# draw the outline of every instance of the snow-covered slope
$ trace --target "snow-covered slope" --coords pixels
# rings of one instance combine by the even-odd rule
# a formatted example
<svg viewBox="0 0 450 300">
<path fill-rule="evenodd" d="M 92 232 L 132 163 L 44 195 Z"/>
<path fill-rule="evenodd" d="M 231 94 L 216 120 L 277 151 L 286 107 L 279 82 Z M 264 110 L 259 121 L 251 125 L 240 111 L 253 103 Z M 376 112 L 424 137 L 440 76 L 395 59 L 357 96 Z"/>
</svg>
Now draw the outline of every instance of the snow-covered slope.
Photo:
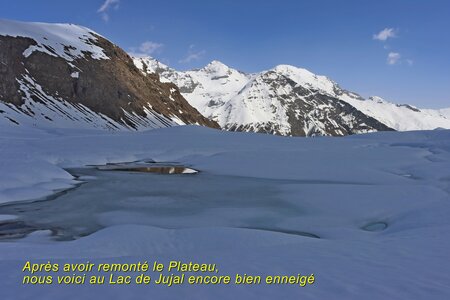
<svg viewBox="0 0 450 300">
<path fill-rule="evenodd" d="M 285 135 L 341 135 L 390 129 L 401 130 L 419 130 L 439 128 L 450 128 L 450 117 L 442 110 L 417 109 L 410 106 L 390 103 L 378 97 L 364 98 L 357 94 L 341 88 L 337 83 L 326 77 L 313 74 L 308 70 L 287 65 L 279 65 L 272 69 L 255 74 L 246 74 L 233 69 L 215 60 L 202 69 L 182 72 L 177 71 L 151 58 L 134 58 L 135 65 L 147 74 L 158 73 L 162 80 L 175 83 L 188 101 L 205 116 L 217 121 L 224 129 L 275 133 Z"/>
<path fill-rule="evenodd" d="M 449 119 L 450 119 L 450 108 L 445 108 L 447 109 L 442 109 L 438 110 L 439 114 L 444 116 Z"/>
<path fill-rule="evenodd" d="M 450 115 L 447 113 L 449 109 L 434 110 L 432 109 L 420 109 L 410 105 L 404 104 L 396 104 L 387 101 L 379 97 L 370 97 L 365 100 L 353 99 L 355 98 L 344 96 L 343 100 L 349 103 L 364 113 L 373 117 L 392 128 L 400 131 L 419 130 L 429 130 L 439 128 L 450 128 Z"/>
<path fill-rule="evenodd" d="M 23 53 L 24 57 L 28 57 L 35 51 L 39 51 L 55 57 L 61 57 L 68 61 L 73 61 L 74 59 L 83 58 L 88 55 L 95 59 L 109 59 L 102 48 L 96 45 L 97 38 L 99 34 L 85 27 L 72 24 L 56 24 L 33 22 L 23 22 L 0 19 L 0 35 L 4 36 L 29 38 L 35 41 L 35 45 L 30 45 Z"/>
<path fill-rule="evenodd" d="M 134 65 L 131 58 L 121 49 L 90 29 L 78 25 L 68 24 L 31 23 L 5 20 L 0 20 L 0 119 L 10 124 L 19 125 L 24 123 L 49 127 L 78 127 L 112 129 L 145 129 L 187 124 L 195 124 L 218 127 L 215 123 L 205 118 L 184 99 L 175 85 L 168 83 L 161 83 L 156 76 L 144 76 Z"/>
</svg>

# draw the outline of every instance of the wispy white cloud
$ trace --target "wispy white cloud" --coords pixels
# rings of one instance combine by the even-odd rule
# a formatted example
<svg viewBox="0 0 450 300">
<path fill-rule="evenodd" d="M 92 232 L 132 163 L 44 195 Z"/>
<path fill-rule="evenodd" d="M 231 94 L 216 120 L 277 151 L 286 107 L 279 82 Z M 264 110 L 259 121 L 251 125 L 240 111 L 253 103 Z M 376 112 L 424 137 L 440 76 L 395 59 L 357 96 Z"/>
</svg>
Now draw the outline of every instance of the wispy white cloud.
<svg viewBox="0 0 450 300">
<path fill-rule="evenodd" d="M 403 59 L 401 54 L 399 52 L 395 52 L 395 48 L 394 50 L 386 41 L 389 39 L 396 38 L 398 37 L 398 31 L 400 30 L 393 28 L 386 28 L 375 34 L 373 35 L 373 39 L 379 41 L 386 42 L 387 43 L 383 43 L 383 48 L 388 51 L 386 62 L 389 65 L 406 64 L 411 67 L 414 63 L 415 62 L 411 59 Z"/>
<path fill-rule="evenodd" d="M 111 8 L 116 9 L 116 11 L 119 7 L 120 0 L 105 0 L 101 7 L 96 11 L 101 14 L 102 19 L 106 22 L 110 21 L 109 20 L 109 15 L 108 13 Z"/>
<path fill-rule="evenodd" d="M 191 44 L 189 47 L 187 55 L 178 62 L 181 63 L 188 63 L 201 59 L 206 52 L 205 50 L 201 50 L 197 51 L 195 48 L 195 45 Z"/>
<path fill-rule="evenodd" d="M 131 51 L 130 55 L 137 57 L 140 57 L 151 56 L 162 51 L 164 44 L 151 41 L 145 41 L 138 47 L 133 47 L 130 49 Z"/>
<path fill-rule="evenodd" d="M 401 57 L 400 53 L 394 52 L 389 52 L 387 58 L 387 63 L 390 65 L 394 65 L 400 62 Z"/>
<path fill-rule="evenodd" d="M 375 40 L 384 41 L 388 40 L 389 38 L 393 38 L 397 37 L 398 30 L 397 30 L 393 28 L 385 28 L 378 33 L 373 35 L 373 39 Z"/>
<path fill-rule="evenodd" d="M 158 43 L 150 41 L 144 41 L 139 47 L 139 51 L 143 53 L 146 53 L 150 55 L 161 50 L 164 45 L 162 43 Z"/>
<path fill-rule="evenodd" d="M 197 52 L 188 54 L 187 56 L 179 61 L 181 63 L 187 63 L 198 60 L 207 52 L 204 50 L 202 50 Z"/>
</svg>

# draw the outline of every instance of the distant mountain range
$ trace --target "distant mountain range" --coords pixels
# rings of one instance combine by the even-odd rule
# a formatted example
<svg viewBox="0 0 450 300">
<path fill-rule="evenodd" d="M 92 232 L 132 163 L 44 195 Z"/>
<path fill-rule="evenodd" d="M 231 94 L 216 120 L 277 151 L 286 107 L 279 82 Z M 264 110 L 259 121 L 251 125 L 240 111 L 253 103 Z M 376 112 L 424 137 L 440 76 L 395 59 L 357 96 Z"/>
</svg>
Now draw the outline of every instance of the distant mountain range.
<svg viewBox="0 0 450 300">
<path fill-rule="evenodd" d="M 33 126 L 91 128 L 111 130 L 139 130 L 188 124 L 194 124 L 233 131 L 247 131 L 292 136 L 314 136 L 323 135 L 340 136 L 359 133 L 390 130 L 416 130 L 442 128 L 450 128 L 450 110 L 434 110 L 420 109 L 407 105 L 397 105 L 376 97 L 365 99 L 357 94 L 341 88 L 338 84 L 324 76 L 318 76 L 304 69 L 283 65 L 259 73 L 247 74 L 231 68 L 218 61 L 213 61 L 202 69 L 182 72 L 174 70 L 152 58 L 132 58 L 123 50 L 95 32 L 85 27 L 69 24 L 30 23 L 4 20 L 0 20 L 0 126 Z"/>
<path fill-rule="evenodd" d="M 450 109 L 437 110 L 427 109 L 419 109 L 410 105 L 402 105 L 391 103 L 379 97 L 372 97 L 365 99 L 358 94 L 341 88 L 338 84 L 325 76 L 316 75 L 305 69 L 287 65 L 281 65 L 269 70 L 252 74 L 247 74 L 234 69 L 218 61 L 214 61 L 201 69 L 189 71 L 177 71 L 150 57 L 134 59 L 134 64 L 146 74 L 159 74 L 161 81 L 175 83 L 189 103 L 205 116 L 218 122 L 222 128 L 229 130 L 264 132 L 274 134 L 301 136 L 330 135 L 343 135 L 384 130 L 423 130 L 439 128 L 450 128 Z"/>
</svg>

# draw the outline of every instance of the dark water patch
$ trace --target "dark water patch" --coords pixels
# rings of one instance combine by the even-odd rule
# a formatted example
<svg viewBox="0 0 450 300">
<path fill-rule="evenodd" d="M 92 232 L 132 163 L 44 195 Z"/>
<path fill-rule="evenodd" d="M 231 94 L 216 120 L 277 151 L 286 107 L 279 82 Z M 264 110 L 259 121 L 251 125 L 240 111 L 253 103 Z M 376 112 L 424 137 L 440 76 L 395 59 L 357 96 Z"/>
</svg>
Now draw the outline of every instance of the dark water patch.
<svg viewBox="0 0 450 300">
<path fill-rule="evenodd" d="M 38 229 L 34 228 L 36 227 L 30 226 L 21 221 L 12 220 L 14 221 L 1 222 L 0 225 L 0 240 L 9 239 L 20 238 L 24 237 L 30 233 L 35 231 Z"/>
<path fill-rule="evenodd" d="M 199 172 L 199 171 L 189 167 L 175 163 L 158 163 L 151 160 L 146 160 L 142 161 L 138 161 L 123 163 L 108 163 L 104 165 L 99 165 L 95 166 L 98 170 L 105 171 L 111 171 L 134 172 L 150 173 L 161 174 L 195 174 Z"/>
<path fill-rule="evenodd" d="M 109 166 L 102 168 L 98 167 L 99 170 L 106 171 L 113 171 L 134 172 L 153 173 L 162 174 L 194 174 L 199 172 L 193 169 L 180 166 Z"/>
<path fill-rule="evenodd" d="M 62 233 L 62 230 L 59 228 L 52 228 L 44 227 L 37 225 L 29 224 L 23 221 L 19 220 L 11 220 L 13 221 L 0 222 L 0 241 L 5 240 L 12 240 L 16 239 L 23 238 L 32 233 L 38 231 L 43 231 L 47 230 L 51 232 L 51 236 L 53 236 L 55 240 L 67 240 Z"/>
</svg>

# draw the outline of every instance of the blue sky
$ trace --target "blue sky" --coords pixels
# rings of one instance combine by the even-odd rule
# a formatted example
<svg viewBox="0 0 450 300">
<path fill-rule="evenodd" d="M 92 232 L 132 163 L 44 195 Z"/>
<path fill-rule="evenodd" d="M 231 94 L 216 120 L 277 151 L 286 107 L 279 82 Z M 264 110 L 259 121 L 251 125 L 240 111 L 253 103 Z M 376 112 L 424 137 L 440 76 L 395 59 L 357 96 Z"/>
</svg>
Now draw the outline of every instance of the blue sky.
<svg viewBox="0 0 450 300">
<path fill-rule="evenodd" d="M 377 95 L 398 103 L 408 103 L 421 107 L 437 108 L 450 106 L 450 1 L 379 0 L 368 1 L 348 0 L 344 1 L 322 0 L 311 1 L 287 0 L 270 1 L 238 0 L 145 1 L 131 0 L 50 1 L 0 0 L 0 18 L 33 21 L 74 23 L 89 27 L 108 38 L 129 52 L 145 53 L 150 54 L 173 67 L 181 70 L 201 67 L 215 58 L 232 67 L 248 72 L 255 72 L 271 68 L 278 64 L 289 64 L 306 68 L 317 74 L 326 75 L 336 81 L 344 88 L 358 92 L 364 96 Z"/>
</svg>

